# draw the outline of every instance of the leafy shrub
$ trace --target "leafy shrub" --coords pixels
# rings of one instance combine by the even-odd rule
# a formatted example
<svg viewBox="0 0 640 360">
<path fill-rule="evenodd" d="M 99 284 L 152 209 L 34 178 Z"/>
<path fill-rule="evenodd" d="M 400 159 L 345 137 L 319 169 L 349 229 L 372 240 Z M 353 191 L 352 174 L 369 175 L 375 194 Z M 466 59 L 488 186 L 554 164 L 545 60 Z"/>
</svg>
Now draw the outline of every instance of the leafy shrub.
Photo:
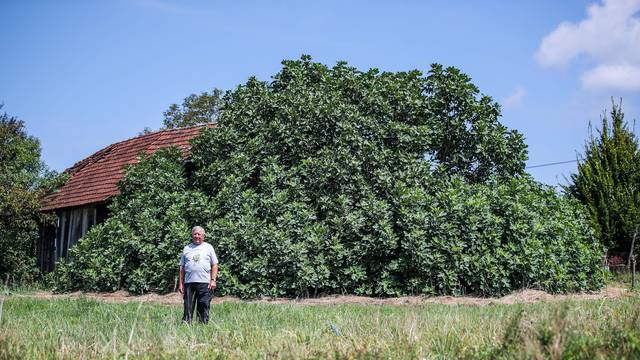
<svg viewBox="0 0 640 360">
<path fill-rule="evenodd" d="M 604 283 L 600 264 L 603 250 L 590 229 L 585 214 L 575 202 L 558 196 L 554 189 L 523 177 L 499 183 L 495 182 L 471 185 L 456 179 L 431 194 L 418 190 L 408 196 L 400 211 L 402 215 L 399 227 L 405 236 L 402 242 L 400 260 L 407 278 L 403 283 L 409 285 L 404 291 L 414 293 L 445 294 L 473 293 L 480 295 L 501 295 L 523 288 L 537 288 L 552 292 L 563 292 L 598 289 Z"/>
<path fill-rule="evenodd" d="M 2 287 L 7 282 L 13 284 L 28 284 L 33 282 L 39 278 L 40 273 L 36 263 L 34 243 L 38 236 L 38 232 L 31 225 L 27 228 L 9 229 L 0 228 L 0 250 L 2 254 L 0 262 L 0 276 Z M 33 226 L 37 226 L 36 222 Z"/>
</svg>

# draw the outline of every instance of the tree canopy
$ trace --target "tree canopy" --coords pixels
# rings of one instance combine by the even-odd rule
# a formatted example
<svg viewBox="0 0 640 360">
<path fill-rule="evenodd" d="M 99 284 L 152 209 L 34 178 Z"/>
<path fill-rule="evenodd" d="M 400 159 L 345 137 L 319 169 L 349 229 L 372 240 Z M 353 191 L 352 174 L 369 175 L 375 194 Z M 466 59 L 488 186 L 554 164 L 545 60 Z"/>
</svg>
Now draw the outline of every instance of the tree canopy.
<svg viewBox="0 0 640 360">
<path fill-rule="evenodd" d="M 40 143 L 36 138 L 26 133 L 24 122 L 4 112 L 0 114 L 0 254 L 0 276 L 3 282 L 8 275 L 10 281 L 16 283 L 33 280 L 36 276 L 37 270 L 35 263 L 35 244 L 38 234 L 38 224 L 44 221 L 52 220 L 39 213 L 42 198 L 55 186 L 55 173 L 49 171 L 40 158 Z"/>
<path fill-rule="evenodd" d="M 216 122 L 219 115 L 222 98 L 222 90 L 215 88 L 210 92 L 204 92 L 199 95 L 193 94 L 186 97 L 181 105 L 173 104 L 169 106 L 168 110 L 163 113 L 164 117 L 163 124 L 166 129 L 172 128 L 185 127 L 208 123 Z"/>
</svg>

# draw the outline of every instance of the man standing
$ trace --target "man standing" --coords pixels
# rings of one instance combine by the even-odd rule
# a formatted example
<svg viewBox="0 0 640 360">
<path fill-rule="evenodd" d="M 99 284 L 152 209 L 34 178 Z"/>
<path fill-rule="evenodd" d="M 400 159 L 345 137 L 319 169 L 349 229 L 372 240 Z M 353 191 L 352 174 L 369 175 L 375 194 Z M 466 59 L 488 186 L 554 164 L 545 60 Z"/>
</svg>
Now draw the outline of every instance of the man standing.
<svg viewBox="0 0 640 360">
<path fill-rule="evenodd" d="M 191 323 L 193 311 L 197 301 L 198 322 L 205 324 L 209 321 L 209 310 L 212 297 L 211 291 L 216 288 L 217 270 L 218 261 L 213 247 L 208 243 L 204 242 L 205 232 L 203 228 L 199 226 L 195 226 L 192 230 L 192 243 L 184 247 L 183 251 L 180 257 L 179 280 L 179 292 L 184 296 L 184 310 L 183 321 L 187 323 Z"/>
</svg>

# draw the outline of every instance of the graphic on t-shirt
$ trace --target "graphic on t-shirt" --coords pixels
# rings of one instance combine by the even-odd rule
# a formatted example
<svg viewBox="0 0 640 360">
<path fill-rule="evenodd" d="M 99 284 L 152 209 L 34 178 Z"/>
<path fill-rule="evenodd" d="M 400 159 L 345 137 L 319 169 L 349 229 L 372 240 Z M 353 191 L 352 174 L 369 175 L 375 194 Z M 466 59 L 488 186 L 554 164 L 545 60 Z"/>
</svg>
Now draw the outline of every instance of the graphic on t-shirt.
<svg viewBox="0 0 640 360">
<path fill-rule="evenodd" d="M 199 262 L 201 257 L 200 254 L 195 254 L 193 257 L 193 261 L 195 262 Z"/>
</svg>

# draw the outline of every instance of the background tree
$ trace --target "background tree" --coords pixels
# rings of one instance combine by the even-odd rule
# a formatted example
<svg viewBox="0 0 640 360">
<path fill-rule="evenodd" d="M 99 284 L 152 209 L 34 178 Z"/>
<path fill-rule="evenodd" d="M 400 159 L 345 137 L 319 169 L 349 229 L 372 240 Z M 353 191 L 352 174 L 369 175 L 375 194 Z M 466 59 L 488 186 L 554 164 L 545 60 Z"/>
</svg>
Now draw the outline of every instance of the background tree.
<svg viewBox="0 0 640 360">
<path fill-rule="evenodd" d="M 567 187 L 567 191 L 586 205 L 593 225 L 597 232 L 598 237 L 607 248 L 622 251 L 628 251 L 637 225 L 640 220 L 640 154 L 637 138 L 633 132 L 629 130 L 621 105 L 613 103 L 609 119 L 605 113 L 601 118 L 601 128 L 595 135 L 590 129 L 590 136 L 585 145 L 584 155 L 578 159 L 578 173 L 571 176 L 572 184 Z"/>
<path fill-rule="evenodd" d="M 204 92 L 199 95 L 192 94 L 185 98 L 182 105 L 174 104 L 170 105 L 168 110 L 164 112 L 164 121 L 163 119 L 164 128 L 175 128 L 192 126 L 207 123 L 216 122 L 219 115 L 222 98 L 222 90 L 215 88 L 210 93 Z"/>
<path fill-rule="evenodd" d="M 8 276 L 12 283 L 28 282 L 37 278 L 38 272 L 35 260 L 35 242 L 38 236 L 38 223 L 52 220 L 38 213 L 42 199 L 56 184 L 56 174 L 48 170 L 40 158 L 40 144 L 37 139 L 27 134 L 24 126 L 24 122 L 4 112 L 0 116 L 0 255 L 0 277 L 4 280 Z"/>
</svg>

